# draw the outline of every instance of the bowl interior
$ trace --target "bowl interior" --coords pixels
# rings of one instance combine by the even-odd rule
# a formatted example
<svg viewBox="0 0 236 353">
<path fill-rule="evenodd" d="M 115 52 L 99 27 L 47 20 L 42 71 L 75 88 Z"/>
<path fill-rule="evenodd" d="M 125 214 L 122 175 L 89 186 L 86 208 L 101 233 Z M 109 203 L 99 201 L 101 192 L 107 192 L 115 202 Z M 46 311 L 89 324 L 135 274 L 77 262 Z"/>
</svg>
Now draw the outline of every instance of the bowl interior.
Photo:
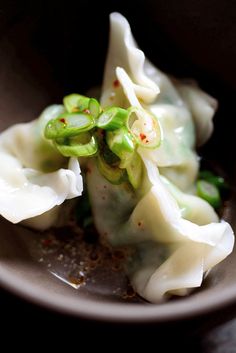
<svg viewBox="0 0 236 353">
<path fill-rule="evenodd" d="M 215 118 L 215 131 L 213 137 L 199 153 L 216 166 L 232 186 L 231 196 L 225 208 L 223 216 L 236 230 L 234 212 L 236 200 L 234 190 L 235 165 L 231 151 L 235 148 L 235 120 L 231 117 L 235 115 L 234 97 L 236 85 L 236 78 L 231 74 L 236 57 L 235 40 L 228 24 L 233 12 L 229 7 L 222 22 L 222 8 L 216 6 L 211 12 L 211 0 L 206 4 L 202 1 L 190 7 L 186 1 L 176 5 L 165 1 L 153 1 L 140 2 L 143 12 L 122 1 L 119 6 L 113 1 L 104 9 L 96 4 L 93 12 L 86 2 L 77 2 L 67 18 L 63 15 L 67 9 L 65 1 L 59 5 L 52 1 L 47 5 L 40 2 L 34 2 L 34 7 L 25 9 L 19 6 L 6 5 L 0 32 L 0 72 L 1 76 L 0 95 L 0 130 L 14 123 L 33 120 L 47 104 L 60 102 L 65 93 L 77 92 L 85 93 L 88 89 L 101 83 L 108 39 L 108 14 L 113 11 L 119 11 L 127 17 L 139 45 L 156 66 L 179 77 L 191 77 L 196 79 L 204 89 L 219 100 L 220 107 Z M 96 273 L 94 278 L 96 283 L 76 289 L 80 285 L 72 280 L 69 284 L 52 274 L 54 270 L 58 270 L 60 253 L 40 255 L 43 236 L 20 226 L 14 226 L 1 218 L 0 247 L 0 283 L 7 288 L 29 299 L 55 309 L 82 317 L 109 320 L 167 321 L 194 316 L 221 308 L 235 301 L 236 295 L 236 254 L 234 253 L 214 269 L 200 290 L 194 291 L 189 297 L 178 299 L 159 305 L 151 305 L 137 298 L 129 299 L 122 297 L 121 293 L 127 284 L 124 276 L 103 269 L 102 276 Z"/>
</svg>

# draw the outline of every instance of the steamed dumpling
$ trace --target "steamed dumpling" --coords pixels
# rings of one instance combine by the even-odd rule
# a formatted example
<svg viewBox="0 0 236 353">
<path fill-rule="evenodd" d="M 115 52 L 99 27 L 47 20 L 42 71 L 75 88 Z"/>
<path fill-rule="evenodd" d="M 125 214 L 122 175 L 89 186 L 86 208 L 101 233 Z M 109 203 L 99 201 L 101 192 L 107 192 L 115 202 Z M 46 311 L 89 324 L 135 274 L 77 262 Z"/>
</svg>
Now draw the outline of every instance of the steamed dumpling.
<svg viewBox="0 0 236 353">
<path fill-rule="evenodd" d="M 131 245 L 137 247 L 138 255 L 133 260 L 129 271 L 131 282 L 138 293 L 146 299 L 152 302 L 158 302 L 164 299 L 166 295 L 174 294 L 181 295 L 186 294 L 188 289 L 200 286 L 204 277 L 204 273 L 221 261 L 232 251 L 234 240 L 233 232 L 229 224 L 225 222 L 218 222 L 218 218 L 212 207 L 205 201 L 195 196 L 184 194 L 173 186 L 167 185 L 169 182 L 159 175 L 158 170 L 153 162 L 144 159 L 146 176 L 139 194 L 134 194 L 129 184 L 112 185 L 100 174 L 95 163 L 91 161 L 89 165 L 89 172 L 87 176 L 87 183 L 96 226 L 101 235 L 108 239 L 111 244 L 116 246 Z"/>
<path fill-rule="evenodd" d="M 179 83 L 177 87 L 180 94 L 186 103 L 192 114 L 196 128 L 197 144 L 201 145 L 205 143 L 211 135 L 213 130 L 213 124 L 212 120 L 216 110 L 218 106 L 218 102 L 215 99 L 204 92 L 198 87 L 196 83 L 191 82 L 191 84 L 187 84 Z"/>
<path fill-rule="evenodd" d="M 28 123 L 16 124 L 0 134 L 0 157 L 3 167 L 0 171 L 0 214 L 13 223 L 17 223 L 29 219 L 28 224 L 33 227 L 40 229 L 44 229 L 52 225 L 56 218 L 59 209 L 57 206 L 62 204 L 66 200 L 81 195 L 83 189 L 82 178 L 80 174 L 80 168 L 78 160 L 74 158 L 66 159 L 57 152 L 50 142 L 44 139 L 43 135 L 44 127 L 49 120 L 59 115 L 65 109 L 60 105 L 55 105 L 46 109 L 37 120 Z M 51 210 L 50 215 L 46 213 Z M 41 216 L 38 220 L 37 216 Z"/>
<path fill-rule="evenodd" d="M 148 110 L 157 118 L 162 130 L 162 142 L 158 148 L 150 149 L 139 146 L 138 151 L 143 163 L 142 186 L 135 191 L 127 181 L 114 186 L 101 175 L 94 159 L 90 160 L 86 179 L 96 226 L 100 234 L 106 238 L 114 246 L 132 246 L 136 251 L 128 265 L 128 272 L 134 289 L 144 298 L 156 304 L 171 294 L 184 295 L 192 288 L 200 286 L 206 272 L 229 255 L 233 248 L 234 238 L 231 226 L 224 221 L 220 222 L 214 209 L 206 202 L 193 194 L 199 167 L 199 159 L 195 151 L 196 137 L 199 144 L 203 142 L 210 136 L 212 129 L 212 119 L 216 106 L 214 99 L 204 94 L 199 88 L 186 86 L 171 80 L 163 73 L 154 67 L 145 57 L 142 51 L 137 48 L 128 23 L 121 14 L 113 13 L 111 17 L 111 26 L 110 43 L 105 70 L 102 98 L 103 106 L 117 105 L 125 108 L 132 106 Z"/>
<path fill-rule="evenodd" d="M 212 119 L 217 107 L 217 101 L 192 84 L 188 85 L 174 81 L 158 69 L 147 59 L 142 51 L 137 46 L 131 32 L 129 24 L 125 18 L 117 12 L 110 15 L 110 37 L 109 48 L 106 62 L 102 92 L 101 101 L 104 106 L 115 105 L 126 107 L 130 105 L 141 105 L 153 113 L 157 118 L 162 128 L 163 136 L 163 141 L 159 149 L 154 152 L 149 152 L 155 160 L 158 166 L 162 168 L 161 172 L 165 175 L 180 188 L 187 191 L 195 180 L 198 172 L 198 157 L 194 150 L 196 142 L 200 144 L 204 143 L 210 136 L 212 132 Z M 113 85 L 118 80 L 121 86 Z"/>
</svg>

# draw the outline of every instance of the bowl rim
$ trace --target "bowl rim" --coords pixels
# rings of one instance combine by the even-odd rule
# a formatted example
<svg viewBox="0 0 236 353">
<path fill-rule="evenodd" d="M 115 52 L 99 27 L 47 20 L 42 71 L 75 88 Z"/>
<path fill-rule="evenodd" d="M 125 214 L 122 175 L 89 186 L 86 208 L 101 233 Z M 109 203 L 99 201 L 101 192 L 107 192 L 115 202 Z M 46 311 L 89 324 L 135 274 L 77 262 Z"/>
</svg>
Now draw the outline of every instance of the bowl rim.
<svg viewBox="0 0 236 353">
<path fill-rule="evenodd" d="M 60 314 L 64 314 L 82 319 L 105 322 L 116 323 L 134 323 L 138 324 L 147 323 L 160 323 L 180 321 L 188 319 L 193 319 L 223 309 L 225 309 L 231 305 L 236 303 L 236 284 L 226 288 L 221 291 L 221 295 L 213 296 L 209 295 L 204 301 L 198 301 L 199 305 L 194 307 L 191 302 L 178 300 L 161 304 L 157 304 L 145 303 L 145 305 L 138 303 L 126 303 L 98 302 L 85 298 L 71 298 L 65 301 L 65 296 L 49 292 L 45 288 L 39 287 L 3 268 L 0 268 L 0 286 L 14 295 L 24 300 L 43 308 L 56 312 Z"/>
</svg>

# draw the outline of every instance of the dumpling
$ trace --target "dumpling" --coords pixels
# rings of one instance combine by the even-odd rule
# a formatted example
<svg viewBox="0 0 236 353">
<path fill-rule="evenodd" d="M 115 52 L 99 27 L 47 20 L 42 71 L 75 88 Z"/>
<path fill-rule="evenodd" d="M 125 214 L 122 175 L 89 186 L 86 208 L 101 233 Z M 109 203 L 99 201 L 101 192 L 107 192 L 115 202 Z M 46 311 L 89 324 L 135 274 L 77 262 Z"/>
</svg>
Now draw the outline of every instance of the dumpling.
<svg viewBox="0 0 236 353">
<path fill-rule="evenodd" d="M 67 159 L 63 157 L 56 150 L 50 142 L 43 137 L 43 132 L 46 124 L 49 120 L 58 116 L 65 109 L 60 105 L 53 105 L 44 110 L 39 118 L 31 122 L 14 125 L 0 134 L 0 159 L 3 166 L 0 171 L 0 214 L 13 223 L 17 223 L 26 220 L 30 226 L 41 230 L 51 226 L 55 221 L 59 209 L 57 206 L 61 205 L 65 200 L 81 195 L 83 188 L 82 180 L 79 163 L 76 158 Z M 50 210 L 50 214 L 46 213 Z"/>
<path fill-rule="evenodd" d="M 201 145 L 205 143 L 211 135 L 213 130 L 213 124 L 212 120 L 216 110 L 218 106 L 218 102 L 212 97 L 207 94 L 200 89 L 195 82 L 191 82 L 187 84 L 179 83 L 177 87 L 180 94 L 186 103 L 192 114 L 194 122 L 196 127 L 197 145 Z"/>
<path fill-rule="evenodd" d="M 138 293 L 146 299 L 152 302 L 158 302 L 164 299 L 166 295 L 174 294 L 181 295 L 186 294 L 189 288 L 200 286 L 205 273 L 222 260 L 232 251 L 234 240 L 233 232 L 229 224 L 225 222 L 218 222 L 218 217 L 210 205 L 205 201 L 195 196 L 185 194 L 166 185 L 168 182 L 161 177 L 154 163 L 144 159 L 146 170 L 142 188 L 135 194 L 127 182 L 120 185 L 113 185 L 100 174 L 94 161 L 90 161 L 87 177 L 87 183 L 96 226 L 101 235 L 107 239 L 114 246 L 132 245 L 137 247 L 138 254 L 131 263 L 131 267 L 128 271 L 131 278 L 131 282 Z"/>
<path fill-rule="evenodd" d="M 137 48 L 136 43 L 132 35 L 130 27 L 126 19 L 118 13 L 113 13 L 110 17 L 111 22 L 110 41 L 105 69 L 101 100 L 103 106 L 115 105 L 124 107 L 141 105 L 157 116 L 163 132 L 163 141 L 159 149 L 150 152 L 159 167 L 162 168 L 162 172 L 179 187 L 183 190 L 188 190 L 196 178 L 198 171 L 198 157 L 194 150 L 196 141 L 195 138 L 195 129 L 200 130 L 203 126 L 203 121 L 207 121 L 208 131 L 205 137 L 199 137 L 200 141 L 206 140 L 206 136 L 209 137 L 211 132 L 212 118 L 217 104 L 211 104 L 211 114 L 208 113 L 202 116 L 203 110 L 208 112 L 207 108 L 203 108 L 201 112 L 195 110 L 194 119 L 192 113 L 193 108 L 189 109 L 190 103 L 189 98 L 183 91 L 183 86 L 178 85 L 178 81 L 174 82 L 147 60 L 143 52 Z M 208 107 L 208 102 L 211 98 L 207 94 L 206 96 L 198 90 L 198 98 L 201 94 L 202 103 Z M 118 81 L 119 85 L 113 84 Z M 212 97 L 212 102 L 215 101 Z"/>
<path fill-rule="evenodd" d="M 189 96 L 185 91 L 187 87 L 171 80 L 151 64 L 137 47 L 131 33 L 128 22 L 120 14 L 114 13 L 111 17 L 111 33 L 101 101 L 104 107 L 114 104 L 124 108 L 131 106 L 147 110 L 155 116 L 162 128 L 162 141 L 159 147 L 150 149 L 139 146 L 137 150 L 143 163 L 142 183 L 138 189 L 134 189 L 127 181 L 114 186 L 101 175 L 95 159 L 89 160 L 86 180 L 96 226 L 100 234 L 114 246 L 127 245 L 137 250 L 128 263 L 128 272 L 134 289 L 143 297 L 151 302 L 158 303 L 170 295 L 186 295 L 191 288 L 201 286 L 205 273 L 231 253 L 235 241 L 231 226 L 224 221 L 220 222 L 214 209 L 205 201 L 194 195 L 194 186 L 199 168 L 199 158 L 195 152 L 196 132 L 200 144 L 211 135 L 212 117 L 216 106 L 210 98 L 197 88 L 191 87 Z M 201 100 L 202 108 L 198 108 L 197 100 Z"/>
</svg>

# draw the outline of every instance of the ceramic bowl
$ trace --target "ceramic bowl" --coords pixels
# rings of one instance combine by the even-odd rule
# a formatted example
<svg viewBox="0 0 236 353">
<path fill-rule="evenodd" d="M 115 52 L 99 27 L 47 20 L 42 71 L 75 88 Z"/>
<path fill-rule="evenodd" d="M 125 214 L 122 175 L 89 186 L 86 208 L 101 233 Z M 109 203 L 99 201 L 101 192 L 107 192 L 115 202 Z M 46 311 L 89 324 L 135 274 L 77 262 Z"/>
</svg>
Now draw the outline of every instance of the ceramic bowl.
<svg viewBox="0 0 236 353">
<path fill-rule="evenodd" d="M 219 109 L 215 119 L 215 131 L 210 141 L 199 153 L 219 168 L 232 187 L 229 199 L 224 211 L 224 216 L 236 230 L 234 183 L 235 177 L 235 98 L 236 78 L 233 70 L 236 57 L 236 24 L 233 8 L 217 6 L 213 7 L 213 1 L 190 3 L 185 1 L 175 5 L 168 1 L 146 1 L 135 7 L 122 1 L 118 4 L 112 1 L 107 6 L 95 5 L 92 12 L 86 2 L 78 1 L 69 16 L 65 16 L 66 2 L 60 5 L 53 1 L 46 5 L 36 1 L 32 7 L 25 8 L 17 5 L 8 4 L 2 13 L 0 32 L 0 126 L 1 130 L 14 123 L 33 120 L 47 104 L 60 102 L 64 94 L 74 91 L 84 92 L 92 86 L 101 84 L 103 68 L 108 40 L 108 14 L 115 10 L 125 15 L 130 22 L 139 45 L 153 62 L 163 70 L 179 77 L 194 77 L 204 89 L 219 100 Z M 1 218 L 0 227 L 0 285 L 27 300 L 48 308 L 84 319 L 124 323 L 151 323 L 160 324 L 181 322 L 201 318 L 214 318 L 222 312 L 225 319 L 234 314 L 236 301 L 236 256 L 235 252 L 214 269 L 202 287 L 186 297 L 155 305 L 123 295 L 118 287 L 124 285 L 124 277 L 105 271 L 102 276 L 95 272 L 93 285 L 79 287 L 79 283 L 72 280 L 69 284 L 54 274 L 60 261 L 60 253 L 39 253 L 42 249 L 43 236 L 21 226 L 13 225 Z"/>
</svg>

